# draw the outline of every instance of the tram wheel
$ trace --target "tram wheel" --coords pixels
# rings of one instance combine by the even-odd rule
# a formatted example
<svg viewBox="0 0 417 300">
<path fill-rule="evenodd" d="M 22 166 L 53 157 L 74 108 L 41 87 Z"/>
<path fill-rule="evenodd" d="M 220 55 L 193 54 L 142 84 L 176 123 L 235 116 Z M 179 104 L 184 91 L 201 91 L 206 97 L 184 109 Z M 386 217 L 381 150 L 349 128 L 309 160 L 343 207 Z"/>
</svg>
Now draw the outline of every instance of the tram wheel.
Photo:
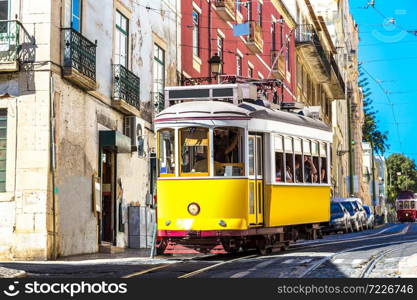
<svg viewBox="0 0 417 300">
<path fill-rule="evenodd" d="M 272 247 L 260 247 L 262 248 L 258 248 L 258 250 L 259 254 L 263 256 L 270 255 L 272 252 Z"/>
<path fill-rule="evenodd" d="M 224 249 L 227 253 L 229 253 L 233 254 L 238 252 L 240 248 L 240 243 L 237 242 L 233 243 L 233 245 L 227 240 L 223 241 L 222 240 L 222 245 Z"/>
<path fill-rule="evenodd" d="M 289 248 L 289 242 L 285 242 L 280 248 L 281 251 L 287 251 Z"/>
<path fill-rule="evenodd" d="M 168 241 L 166 240 L 161 240 L 161 242 L 160 240 L 158 244 L 157 242 L 156 249 L 156 254 L 158 255 L 162 255 L 167 247 L 168 245 Z"/>
</svg>

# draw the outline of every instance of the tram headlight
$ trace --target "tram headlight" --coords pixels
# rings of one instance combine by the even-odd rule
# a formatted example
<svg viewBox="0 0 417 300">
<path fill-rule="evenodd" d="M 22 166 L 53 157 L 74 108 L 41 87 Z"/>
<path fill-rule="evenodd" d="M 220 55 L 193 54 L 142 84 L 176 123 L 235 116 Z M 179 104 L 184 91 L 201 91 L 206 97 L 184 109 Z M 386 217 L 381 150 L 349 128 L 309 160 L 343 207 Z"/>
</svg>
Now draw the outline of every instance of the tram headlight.
<svg viewBox="0 0 417 300">
<path fill-rule="evenodd" d="M 195 215 L 194 216 L 199 214 L 200 210 L 200 208 L 198 204 L 196 203 L 192 203 L 188 205 L 188 211 L 191 215 Z"/>
</svg>

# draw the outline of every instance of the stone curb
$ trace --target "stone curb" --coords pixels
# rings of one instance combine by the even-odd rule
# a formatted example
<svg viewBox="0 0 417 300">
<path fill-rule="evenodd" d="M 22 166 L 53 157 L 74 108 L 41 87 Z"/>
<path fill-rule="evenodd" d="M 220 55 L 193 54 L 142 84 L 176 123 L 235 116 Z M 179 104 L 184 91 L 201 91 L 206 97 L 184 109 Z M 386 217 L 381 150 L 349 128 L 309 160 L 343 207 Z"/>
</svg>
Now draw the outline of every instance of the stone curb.
<svg viewBox="0 0 417 300">
<path fill-rule="evenodd" d="M 0 278 L 23 278 L 27 276 L 27 274 L 26 272 L 22 270 L 18 270 L 1 267 L 0 268 Z"/>
</svg>

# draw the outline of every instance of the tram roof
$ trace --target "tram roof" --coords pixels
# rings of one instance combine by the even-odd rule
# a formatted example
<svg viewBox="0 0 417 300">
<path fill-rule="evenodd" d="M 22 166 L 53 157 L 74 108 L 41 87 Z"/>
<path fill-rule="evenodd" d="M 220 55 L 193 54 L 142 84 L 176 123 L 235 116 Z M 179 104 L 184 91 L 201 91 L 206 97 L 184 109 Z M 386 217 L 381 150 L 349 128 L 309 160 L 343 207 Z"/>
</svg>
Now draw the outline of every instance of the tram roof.
<svg viewBox="0 0 417 300">
<path fill-rule="evenodd" d="M 400 191 L 398 195 L 396 200 L 404 200 L 417 199 L 417 194 L 411 191 Z"/>
<path fill-rule="evenodd" d="M 263 106 L 248 102 L 244 102 L 237 106 L 230 103 L 219 101 L 189 101 L 170 106 L 161 112 L 156 117 L 156 121 L 162 122 L 166 120 L 171 121 L 185 119 L 189 120 L 192 119 L 198 120 L 199 119 L 216 118 L 235 119 L 258 119 L 269 120 L 296 125 L 319 129 L 326 131 L 331 131 L 331 128 L 323 122 L 315 119 L 298 114 L 276 110 Z"/>
</svg>

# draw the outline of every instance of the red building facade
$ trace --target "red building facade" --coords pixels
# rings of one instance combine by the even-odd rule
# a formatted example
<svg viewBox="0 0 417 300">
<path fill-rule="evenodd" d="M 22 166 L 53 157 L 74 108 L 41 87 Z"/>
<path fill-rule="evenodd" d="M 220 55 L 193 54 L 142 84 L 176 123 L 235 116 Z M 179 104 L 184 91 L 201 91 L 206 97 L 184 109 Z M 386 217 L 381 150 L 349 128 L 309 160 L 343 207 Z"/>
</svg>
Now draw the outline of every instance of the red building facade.
<svg viewBox="0 0 417 300">
<path fill-rule="evenodd" d="M 280 0 L 245 0 L 241 1 L 231 0 L 220 1 L 216 0 L 188 0 L 181 1 L 182 25 L 181 41 L 182 63 L 182 78 L 200 78 L 193 82 L 206 83 L 203 77 L 212 77 L 209 61 L 210 58 L 217 54 L 222 58 L 222 67 L 221 74 L 233 76 L 243 80 L 250 79 L 256 80 L 265 79 L 281 79 L 283 86 L 276 88 L 277 96 L 273 101 L 282 102 L 290 102 L 295 101 L 296 77 L 295 32 L 296 24 Z M 249 22 L 249 34 L 234 36 L 234 25 Z"/>
</svg>

